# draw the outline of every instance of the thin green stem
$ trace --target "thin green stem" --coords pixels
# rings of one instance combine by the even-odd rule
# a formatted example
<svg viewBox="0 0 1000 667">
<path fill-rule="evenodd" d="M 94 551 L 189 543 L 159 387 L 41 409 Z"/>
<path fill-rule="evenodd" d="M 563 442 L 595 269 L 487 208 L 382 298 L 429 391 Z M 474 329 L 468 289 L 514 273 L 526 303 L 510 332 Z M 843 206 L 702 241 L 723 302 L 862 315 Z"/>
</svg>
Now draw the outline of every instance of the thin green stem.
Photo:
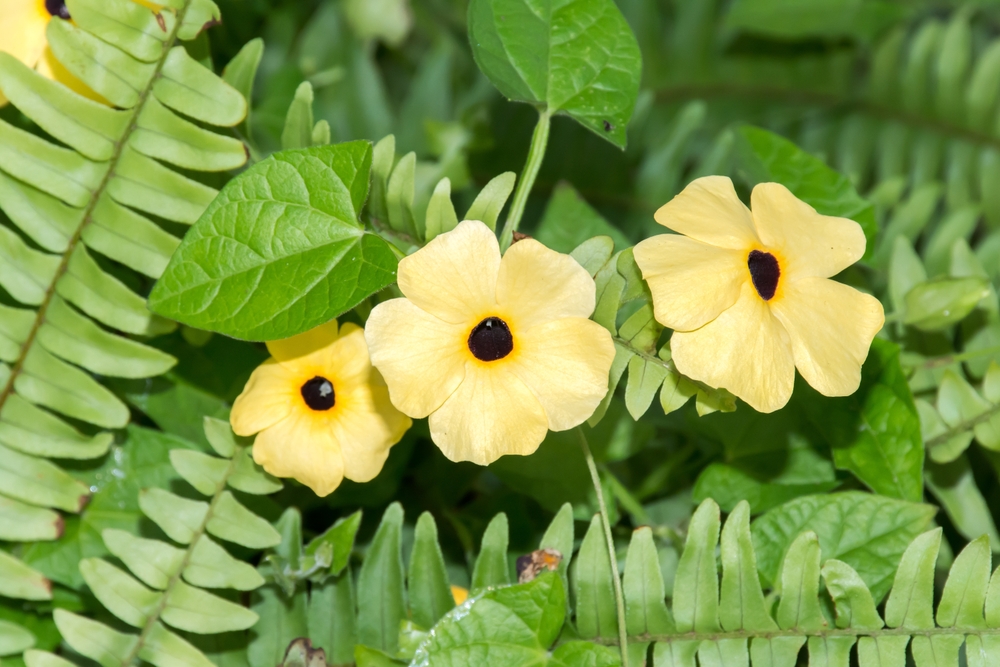
<svg viewBox="0 0 1000 667">
<path fill-rule="evenodd" d="M 616 555 L 607 508 L 605 502 L 597 466 L 582 428 L 578 426 L 577 431 L 581 448 L 588 466 L 598 502 L 603 529 L 605 536 L 616 600 L 619 635 L 619 644 L 621 653 L 622 667 L 628 667 L 628 648 L 624 601 L 621 580 L 619 574 Z"/>
<path fill-rule="evenodd" d="M 992 405 L 983 412 L 976 416 L 965 420 L 959 423 L 927 441 L 924 446 L 929 449 L 945 444 L 952 438 L 960 434 L 973 428 L 979 424 L 989 421 L 1000 412 L 1000 403 Z"/>
<path fill-rule="evenodd" d="M 501 251 L 505 251 L 511 244 L 514 232 L 518 229 L 528 197 L 533 187 L 545 155 L 549 136 L 551 115 L 547 110 L 540 110 L 539 119 L 534 131 L 525 166 L 517 185 L 511 207 L 500 237 L 500 243 Z"/>
</svg>

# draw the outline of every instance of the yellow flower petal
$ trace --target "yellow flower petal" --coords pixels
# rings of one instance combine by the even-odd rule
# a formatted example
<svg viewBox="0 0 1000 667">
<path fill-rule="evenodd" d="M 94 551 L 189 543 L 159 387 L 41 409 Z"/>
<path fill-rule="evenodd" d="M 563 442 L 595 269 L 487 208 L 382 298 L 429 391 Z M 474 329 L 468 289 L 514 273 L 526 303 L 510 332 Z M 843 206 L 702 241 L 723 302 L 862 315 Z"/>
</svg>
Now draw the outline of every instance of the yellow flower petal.
<svg viewBox="0 0 1000 667">
<path fill-rule="evenodd" d="M 293 410 L 289 416 L 263 431 L 257 436 L 253 448 L 253 459 L 269 473 L 278 477 L 293 477 L 309 487 L 320 497 L 328 495 L 340 485 L 344 475 L 344 463 L 341 449 L 328 423 L 302 410 Z"/>
<path fill-rule="evenodd" d="M 608 391 L 608 377 L 615 354 L 614 344 L 608 331 L 596 322 L 580 318 L 565 318 L 533 327 L 517 337 L 518 359 L 510 365 L 511 372 L 523 381 L 537 398 L 545 412 L 548 426 L 553 431 L 567 430 L 582 423 L 591 416 Z"/>
<path fill-rule="evenodd" d="M 275 360 L 269 359 L 253 371 L 243 391 L 234 402 L 230 417 L 231 426 L 237 435 L 250 436 L 277 423 L 289 415 L 293 408 L 303 402 L 300 392 L 301 380 Z"/>
<path fill-rule="evenodd" d="M 708 244 L 725 248 L 742 250 L 747 249 L 759 242 L 750 212 L 737 196 L 731 180 L 727 177 L 717 176 L 708 176 L 694 180 L 680 193 L 656 212 L 654 217 L 657 222 L 679 233 Z"/>
<path fill-rule="evenodd" d="M 301 361 L 309 357 L 323 354 L 330 344 L 338 338 L 338 324 L 335 319 L 303 333 L 289 338 L 265 343 L 269 352 L 279 362 Z"/>
<path fill-rule="evenodd" d="M 864 255 L 866 244 L 865 235 L 859 224 L 849 219 L 821 215 L 812 207 L 795 197 L 785 186 L 778 183 L 764 183 L 756 186 L 750 196 L 754 222 L 763 245 L 781 252 L 783 279 L 813 276 L 825 278 L 835 275 L 860 259 Z"/>
<path fill-rule="evenodd" d="M 772 311 L 787 331 L 791 341 L 795 364 L 805 380 L 822 394 L 829 396 L 847 396 L 858 389 L 861 377 L 861 367 L 867 356 L 871 342 L 884 323 L 884 312 L 879 300 L 845 285 L 827 279 L 810 277 L 795 281 L 786 286 L 784 294 L 771 305 Z"/>
<path fill-rule="evenodd" d="M 365 333 L 373 364 L 378 368 L 388 387 L 394 406 L 414 419 L 425 417 L 445 403 L 462 381 L 466 373 L 468 331 L 466 327 L 445 322 L 419 308 L 407 299 L 393 299 L 382 303 L 374 308 L 366 324 Z"/>
<path fill-rule="evenodd" d="M 0 0 L 0 50 L 10 54 L 30 67 L 35 67 L 46 45 L 45 29 L 51 17 L 44 7 L 44 3 L 37 0 Z"/>
<path fill-rule="evenodd" d="M 496 299 L 501 311 L 507 315 L 523 330 L 542 323 L 566 317 L 589 318 L 595 309 L 596 291 L 594 280 L 585 269 L 570 256 L 550 249 L 533 239 L 524 239 L 511 246 L 504 255 L 500 264 L 496 287 Z"/>
<path fill-rule="evenodd" d="M 464 381 L 445 403 L 429 417 L 429 425 L 432 438 L 447 458 L 453 461 L 469 461 L 485 466 L 507 454 L 529 455 L 537 449 L 547 433 L 547 419 L 541 405 L 527 386 L 512 373 L 509 365 L 489 366 L 469 361 Z"/>
<path fill-rule="evenodd" d="M 727 389 L 761 412 L 772 412 L 784 406 L 791 395 L 794 382 L 794 366 L 790 342 L 783 326 L 773 317 L 767 304 L 757 294 L 749 281 L 743 284 L 740 296 L 734 305 L 705 326 L 692 332 L 675 332 L 671 339 L 672 357 L 679 371 L 687 376 L 713 386 Z"/>
<path fill-rule="evenodd" d="M 739 297 L 741 286 L 748 278 L 746 251 L 721 248 L 678 235 L 664 234 L 641 241 L 634 249 L 635 259 L 651 291 L 656 320 L 665 326 L 678 331 L 690 331 L 705 325 L 734 304 Z"/>
<path fill-rule="evenodd" d="M 334 384 L 335 388 L 340 387 L 346 390 L 354 386 L 370 383 L 373 370 L 363 329 L 352 323 L 344 323 L 339 330 L 340 338 L 316 355 L 310 355 L 309 360 L 315 359 L 325 367 L 331 369 L 329 378 Z"/>
<path fill-rule="evenodd" d="M 497 277 L 501 259 L 496 235 L 480 221 L 463 221 L 453 230 L 436 237 L 422 249 L 400 261 L 398 269 L 398 285 L 403 294 L 418 307 L 447 322 L 468 325 L 473 317 L 478 322 L 495 308 Z"/>
<path fill-rule="evenodd" d="M 372 383 L 360 386 L 337 400 L 343 403 L 335 407 L 331 425 L 334 437 L 340 443 L 344 465 L 344 476 L 356 482 L 367 482 L 376 477 L 381 470 L 392 446 L 398 443 L 413 422 L 394 407 L 389 400 L 388 391 L 377 372 L 373 369 Z"/>
</svg>

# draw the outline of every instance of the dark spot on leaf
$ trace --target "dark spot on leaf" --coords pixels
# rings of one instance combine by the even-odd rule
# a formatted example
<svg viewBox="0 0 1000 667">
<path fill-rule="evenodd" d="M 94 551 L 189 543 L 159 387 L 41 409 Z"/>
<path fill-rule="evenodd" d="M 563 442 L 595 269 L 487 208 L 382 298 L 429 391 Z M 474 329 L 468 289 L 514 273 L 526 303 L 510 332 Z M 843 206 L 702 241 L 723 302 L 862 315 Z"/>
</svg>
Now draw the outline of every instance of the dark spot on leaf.
<svg viewBox="0 0 1000 667">
<path fill-rule="evenodd" d="M 155 15 L 158 25 L 163 32 L 167 32 L 167 28 L 165 19 L 161 13 L 157 12 Z"/>
<path fill-rule="evenodd" d="M 614 130 L 614 125 L 613 125 L 607 120 L 603 120 L 603 125 L 604 129 L 606 132 L 610 132 Z"/>
</svg>

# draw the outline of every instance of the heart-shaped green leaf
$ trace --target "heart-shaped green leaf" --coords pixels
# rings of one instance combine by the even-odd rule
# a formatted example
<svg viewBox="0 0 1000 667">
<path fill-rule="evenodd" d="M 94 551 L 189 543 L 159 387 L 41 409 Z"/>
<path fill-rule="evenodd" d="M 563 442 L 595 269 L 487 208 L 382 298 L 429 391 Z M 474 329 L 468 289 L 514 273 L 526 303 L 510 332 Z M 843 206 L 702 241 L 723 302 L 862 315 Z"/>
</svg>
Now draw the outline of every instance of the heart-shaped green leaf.
<svg viewBox="0 0 1000 667">
<path fill-rule="evenodd" d="M 277 153 L 231 180 L 188 233 L 150 296 L 150 309 L 191 326 L 249 340 L 275 340 L 298 334 L 340 315 L 395 280 L 397 260 L 386 241 L 368 232 L 357 220 L 368 193 L 373 148 L 365 141 Z"/>
<path fill-rule="evenodd" d="M 613 0 L 472 0 L 468 12 L 469 37 L 476 63 L 503 95 L 513 100 L 535 104 L 551 113 L 564 112 L 594 132 L 623 148 L 626 142 L 626 127 L 634 109 L 641 75 L 641 55 L 636 38 Z"/>
</svg>

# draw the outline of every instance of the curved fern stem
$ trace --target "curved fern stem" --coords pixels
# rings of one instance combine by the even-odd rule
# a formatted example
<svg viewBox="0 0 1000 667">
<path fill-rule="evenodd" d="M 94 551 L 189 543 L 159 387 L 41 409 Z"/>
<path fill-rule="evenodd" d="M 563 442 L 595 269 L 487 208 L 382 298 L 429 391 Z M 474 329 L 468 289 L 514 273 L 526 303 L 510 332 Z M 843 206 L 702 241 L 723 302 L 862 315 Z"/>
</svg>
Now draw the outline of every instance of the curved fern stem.
<svg viewBox="0 0 1000 667">
<path fill-rule="evenodd" d="M 1000 402 L 993 405 L 978 415 L 960 422 L 927 441 L 924 446 L 929 449 L 945 444 L 952 438 L 969 430 L 982 423 L 989 421 L 1000 412 Z"/>
<path fill-rule="evenodd" d="M 598 502 L 602 524 L 605 535 L 611 573 L 615 594 L 619 635 L 619 643 L 621 650 L 622 667 L 628 667 L 628 647 L 624 600 L 621 580 L 618 569 L 617 560 L 607 509 L 596 464 L 585 435 L 581 427 L 577 427 L 578 438 L 588 467 Z"/>
<path fill-rule="evenodd" d="M 174 587 L 181 579 L 183 573 L 190 563 L 192 556 L 201 537 L 206 533 L 207 527 L 213 517 L 215 509 L 223 494 L 226 489 L 229 478 L 235 470 L 244 448 L 237 447 L 214 492 L 203 520 L 195 531 L 175 572 L 171 574 L 170 578 L 160 597 L 160 601 L 149 615 L 133 647 L 122 662 L 122 667 L 131 667 L 138 657 L 140 652 L 170 601 L 170 594 Z"/>
<path fill-rule="evenodd" d="M 21 348 L 16 361 L 11 364 L 10 373 L 6 383 L 0 390 L 0 410 L 14 391 L 14 385 L 40 329 L 46 320 L 46 314 L 56 292 L 57 285 L 68 269 L 70 261 L 82 237 L 83 232 L 92 221 L 93 212 L 102 195 L 116 172 L 116 168 L 130 137 L 136 126 L 142 111 L 162 71 L 171 49 L 176 42 L 191 0 L 185 0 L 183 7 L 177 10 L 175 24 L 168 38 L 164 41 L 163 53 L 155 65 L 152 75 L 139 96 L 138 101 L 131 111 L 131 115 L 125 128 L 115 145 L 104 177 L 92 194 L 85 208 L 79 225 L 70 238 L 65 251 L 41 302 L 38 306 L 33 324 Z"/>
</svg>

